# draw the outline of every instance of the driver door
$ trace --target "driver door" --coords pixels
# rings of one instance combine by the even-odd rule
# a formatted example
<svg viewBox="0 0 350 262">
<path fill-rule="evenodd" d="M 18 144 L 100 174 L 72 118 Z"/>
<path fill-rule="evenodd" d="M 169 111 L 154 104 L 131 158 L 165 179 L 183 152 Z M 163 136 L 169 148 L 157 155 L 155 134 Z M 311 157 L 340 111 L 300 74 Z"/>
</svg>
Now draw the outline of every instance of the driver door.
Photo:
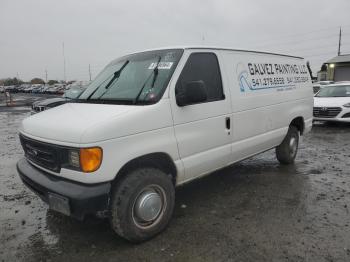
<svg viewBox="0 0 350 262">
<path fill-rule="evenodd" d="M 231 125 L 231 106 L 229 90 L 223 84 L 219 61 L 217 52 L 211 50 L 207 52 L 194 52 L 187 54 L 187 59 L 178 78 L 176 83 L 170 91 L 170 95 L 173 117 L 175 133 L 178 145 L 179 154 L 184 166 L 184 181 L 189 180 L 206 173 L 225 166 L 231 162 L 231 142 L 232 138 Z M 197 103 L 181 106 L 176 102 L 176 93 L 181 89 L 185 88 L 186 84 L 192 81 L 203 81 L 207 92 L 207 97 L 205 101 Z M 186 53 L 184 57 L 186 60 Z"/>
</svg>

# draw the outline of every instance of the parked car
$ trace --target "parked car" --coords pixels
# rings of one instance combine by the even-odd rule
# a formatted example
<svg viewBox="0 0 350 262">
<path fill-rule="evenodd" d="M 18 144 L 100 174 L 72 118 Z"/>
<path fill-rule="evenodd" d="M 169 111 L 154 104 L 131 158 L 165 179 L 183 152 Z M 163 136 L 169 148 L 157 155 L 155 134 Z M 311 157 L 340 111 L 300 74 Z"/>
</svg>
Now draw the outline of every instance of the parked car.
<svg viewBox="0 0 350 262">
<path fill-rule="evenodd" d="M 31 93 L 35 93 L 36 94 L 41 92 L 42 86 L 34 86 L 31 91 Z"/>
<path fill-rule="evenodd" d="M 31 93 L 31 92 L 33 88 L 32 86 L 27 86 L 29 87 L 24 88 L 23 92 L 26 93 Z"/>
<path fill-rule="evenodd" d="M 45 91 L 46 94 L 54 94 L 56 90 L 56 87 L 54 86 L 48 86 L 48 87 Z"/>
<path fill-rule="evenodd" d="M 314 105 L 313 112 L 314 120 L 321 121 L 331 121 L 346 122 L 350 122 L 350 82 L 343 82 L 337 83 L 331 85 L 325 86 L 315 95 L 314 100 Z"/>
<path fill-rule="evenodd" d="M 166 49 L 147 51 L 124 56 L 111 62 L 79 97 L 76 103 L 69 103 L 30 117 L 23 120 L 20 130 L 20 139 L 26 156 L 17 163 L 17 169 L 22 180 L 32 190 L 38 193 L 51 209 L 82 220 L 88 214 L 105 214 L 109 218 L 113 231 L 132 242 L 144 241 L 158 234 L 168 225 L 174 209 L 175 199 L 175 187 L 234 163 L 270 149 L 276 149 L 276 155 L 281 164 L 292 164 L 296 156 L 300 137 L 311 130 L 313 99 L 311 79 L 305 62 L 302 58 L 268 53 L 214 48 L 189 47 L 180 49 Z"/>
<path fill-rule="evenodd" d="M 64 92 L 61 91 L 64 89 L 64 86 L 60 85 L 52 85 L 54 86 L 50 86 L 46 91 L 46 93 L 51 94 L 59 94 L 59 93 L 63 94 Z"/>
<path fill-rule="evenodd" d="M 321 82 L 317 82 L 313 83 L 313 91 L 315 95 L 321 88 L 322 88 L 330 84 L 332 84 L 335 82 L 333 81 L 319 81 Z"/>
<path fill-rule="evenodd" d="M 16 88 L 18 93 L 22 93 L 24 88 L 23 85 L 18 86 Z"/>
<path fill-rule="evenodd" d="M 46 85 L 41 88 L 41 93 L 45 94 L 50 87 L 51 86 Z"/>
<path fill-rule="evenodd" d="M 13 93 L 17 93 L 17 89 L 16 86 L 5 86 L 4 89 L 5 92 Z"/>
<path fill-rule="evenodd" d="M 77 99 L 82 92 L 86 89 L 86 87 L 82 87 L 76 88 L 78 87 L 73 87 L 65 92 L 62 97 L 51 98 L 39 101 L 33 102 L 32 107 L 31 114 L 35 114 L 43 111 L 69 102 L 74 99 Z"/>
<path fill-rule="evenodd" d="M 65 87 L 66 86 L 60 86 L 62 87 L 58 87 L 56 90 L 56 93 L 59 94 L 64 94 L 66 90 Z"/>
</svg>

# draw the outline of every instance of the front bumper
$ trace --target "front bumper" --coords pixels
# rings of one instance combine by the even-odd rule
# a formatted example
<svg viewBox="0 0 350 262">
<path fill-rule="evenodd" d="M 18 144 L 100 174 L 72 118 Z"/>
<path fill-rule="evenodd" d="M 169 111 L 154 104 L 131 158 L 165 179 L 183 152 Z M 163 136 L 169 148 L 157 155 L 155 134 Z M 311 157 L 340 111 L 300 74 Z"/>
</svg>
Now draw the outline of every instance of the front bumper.
<svg viewBox="0 0 350 262">
<path fill-rule="evenodd" d="M 350 108 L 343 107 L 339 107 L 340 112 L 337 114 L 333 116 L 329 116 L 317 115 L 315 117 L 315 107 L 314 106 L 314 115 L 313 120 L 316 121 L 326 121 L 341 122 L 350 123 Z M 323 106 L 318 106 L 317 108 L 322 108 L 322 107 Z M 323 108 L 329 108 L 327 107 L 323 107 Z"/>
<path fill-rule="evenodd" d="M 70 181 L 66 179 L 54 176 L 37 168 L 32 165 L 24 158 L 17 162 L 17 170 L 21 179 L 25 185 L 40 197 L 45 202 L 49 204 L 50 208 L 75 218 L 81 220 L 88 214 L 94 214 L 108 210 L 111 186 L 111 182 L 107 182 L 96 184 L 86 184 Z"/>
<path fill-rule="evenodd" d="M 350 118 L 328 118 L 314 117 L 313 120 L 316 121 L 322 121 L 333 122 L 337 122 L 350 123 Z"/>
</svg>

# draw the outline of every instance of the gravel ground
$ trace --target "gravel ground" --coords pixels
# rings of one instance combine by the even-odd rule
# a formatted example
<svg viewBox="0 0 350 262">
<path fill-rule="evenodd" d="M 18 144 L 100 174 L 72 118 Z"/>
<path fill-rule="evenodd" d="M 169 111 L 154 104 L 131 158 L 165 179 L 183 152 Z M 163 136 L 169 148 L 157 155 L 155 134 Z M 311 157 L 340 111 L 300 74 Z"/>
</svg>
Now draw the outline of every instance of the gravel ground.
<svg viewBox="0 0 350 262">
<path fill-rule="evenodd" d="M 177 189 L 174 217 L 166 231 L 150 241 L 136 245 L 131 244 L 118 237 L 110 230 L 108 221 L 94 218 L 89 218 L 82 223 L 48 210 L 47 206 L 21 183 L 14 165 L 23 155 L 17 132 L 21 120 L 29 115 L 29 109 L 25 107 L 17 107 L 10 110 L 0 110 L 0 261 L 169 261 L 346 261 L 350 261 L 350 220 L 349 215 L 350 201 L 350 125 L 316 123 L 311 133 L 304 137 L 294 166 L 280 166 L 275 158 L 274 151 L 270 151 L 214 173 L 204 178 Z"/>
</svg>

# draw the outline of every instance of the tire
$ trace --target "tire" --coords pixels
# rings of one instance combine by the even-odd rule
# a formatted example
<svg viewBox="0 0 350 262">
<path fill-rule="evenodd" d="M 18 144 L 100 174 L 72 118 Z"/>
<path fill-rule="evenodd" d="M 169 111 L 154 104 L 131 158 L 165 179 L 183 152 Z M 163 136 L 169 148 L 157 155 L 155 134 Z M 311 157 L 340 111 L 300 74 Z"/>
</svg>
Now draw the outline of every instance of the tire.
<svg viewBox="0 0 350 262">
<path fill-rule="evenodd" d="M 283 141 L 280 145 L 276 147 L 276 156 L 279 162 L 282 164 L 286 165 L 294 163 L 297 153 L 299 141 L 299 132 L 296 127 L 292 126 L 290 126 L 287 134 Z"/>
<path fill-rule="evenodd" d="M 158 169 L 146 167 L 133 170 L 126 175 L 113 189 L 111 199 L 111 209 L 110 224 L 114 231 L 120 236 L 132 242 L 141 242 L 149 239 L 155 236 L 163 230 L 168 225 L 173 213 L 175 201 L 175 189 L 170 176 Z"/>
</svg>

